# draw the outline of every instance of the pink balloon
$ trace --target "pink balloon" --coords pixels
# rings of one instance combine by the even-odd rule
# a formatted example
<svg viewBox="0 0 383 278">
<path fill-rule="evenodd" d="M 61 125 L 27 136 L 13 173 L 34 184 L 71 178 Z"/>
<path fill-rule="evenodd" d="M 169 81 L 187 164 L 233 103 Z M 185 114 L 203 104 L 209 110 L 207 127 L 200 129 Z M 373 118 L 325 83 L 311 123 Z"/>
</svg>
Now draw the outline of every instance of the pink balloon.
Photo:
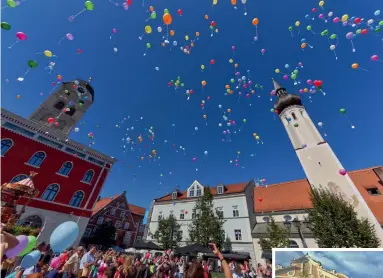
<svg viewBox="0 0 383 278">
<path fill-rule="evenodd" d="M 197 162 L 195 161 L 197 160 L 194 156 L 193 161 L 193 162 Z"/>
<path fill-rule="evenodd" d="M 353 35 L 353 32 L 348 32 L 346 35 L 347 40 L 348 39 L 352 39 Z"/>
<path fill-rule="evenodd" d="M 262 49 L 261 52 L 263 54 L 267 51 L 264 49 Z"/>
<path fill-rule="evenodd" d="M 318 18 L 319 17 L 321 19 L 323 19 L 324 15 L 323 14 L 319 14 Z"/>
<path fill-rule="evenodd" d="M 116 28 L 113 28 L 112 31 L 114 33 L 118 32 L 117 31 Z"/>
<path fill-rule="evenodd" d="M 309 78 L 306 82 L 306 83 L 311 85 L 312 84 L 312 80 L 310 79 Z"/>
<path fill-rule="evenodd" d="M 370 59 L 373 61 L 378 61 L 379 59 L 378 55 L 372 55 Z"/>
<path fill-rule="evenodd" d="M 340 20 L 340 18 L 339 17 L 335 17 L 333 20 L 334 23 L 338 23 Z"/>
<path fill-rule="evenodd" d="M 235 50 L 235 46 L 232 46 L 232 50 L 234 51 Z"/>
<path fill-rule="evenodd" d="M 285 80 L 289 79 L 288 78 L 288 75 L 284 75 L 283 78 Z"/>
<path fill-rule="evenodd" d="M 73 40 L 74 38 L 72 34 L 71 33 L 67 33 L 66 36 L 67 39 L 69 40 Z"/>
<path fill-rule="evenodd" d="M 128 10 L 129 6 L 125 1 L 123 4 L 123 8 L 126 10 Z"/>
<path fill-rule="evenodd" d="M 343 176 L 345 176 L 347 173 L 348 172 L 344 169 L 340 169 L 339 171 L 339 175 L 340 174 Z"/>
<path fill-rule="evenodd" d="M 301 90 L 300 88 L 299 93 L 303 93 L 304 92 L 302 88 Z"/>
<path fill-rule="evenodd" d="M 17 32 L 16 35 L 17 38 L 22 41 L 26 40 L 27 37 L 25 33 L 21 32 Z"/>
</svg>

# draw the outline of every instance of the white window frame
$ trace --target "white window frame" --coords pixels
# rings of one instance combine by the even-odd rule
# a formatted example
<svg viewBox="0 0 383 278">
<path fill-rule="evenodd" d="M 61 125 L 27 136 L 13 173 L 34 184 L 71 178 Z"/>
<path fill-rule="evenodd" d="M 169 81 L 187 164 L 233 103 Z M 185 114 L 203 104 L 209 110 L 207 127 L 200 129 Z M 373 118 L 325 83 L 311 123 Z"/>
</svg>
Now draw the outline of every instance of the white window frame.
<svg viewBox="0 0 383 278">
<path fill-rule="evenodd" d="M 173 200 L 177 199 L 177 191 L 173 191 L 172 194 L 172 198 Z"/>
<path fill-rule="evenodd" d="M 196 196 L 198 197 L 202 196 L 202 188 L 198 186 L 195 187 L 197 187 L 196 192 Z"/>
<path fill-rule="evenodd" d="M 185 217 L 185 212 L 184 214 L 185 210 L 181 210 L 180 213 L 180 218 L 182 221 Z"/>
<path fill-rule="evenodd" d="M 129 222 L 125 222 L 123 227 L 124 227 L 125 230 L 128 230 L 129 229 L 129 225 L 130 223 Z"/>
<path fill-rule="evenodd" d="M 195 193 L 194 195 L 195 192 L 194 187 L 190 189 L 189 192 L 189 197 L 195 197 Z"/>
<path fill-rule="evenodd" d="M 223 194 L 224 192 L 224 190 L 223 185 L 218 185 L 217 188 L 217 194 Z"/>
<path fill-rule="evenodd" d="M 217 214 L 220 213 L 222 214 L 222 218 L 224 218 L 224 212 L 223 207 L 217 207 L 216 210 Z"/>
<path fill-rule="evenodd" d="M 115 226 L 118 230 L 119 227 L 120 229 L 122 225 L 121 221 L 117 220 L 116 219 Z"/>
<path fill-rule="evenodd" d="M 233 209 L 233 217 L 235 217 L 235 218 L 240 216 L 239 211 L 238 205 L 232 207 Z"/>
<path fill-rule="evenodd" d="M 236 241 L 242 241 L 242 234 L 241 229 L 234 229 L 234 237 Z"/>
<path fill-rule="evenodd" d="M 158 215 L 158 221 L 159 221 L 163 219 L 163 213 L 161 210 Z"/>
</svg>

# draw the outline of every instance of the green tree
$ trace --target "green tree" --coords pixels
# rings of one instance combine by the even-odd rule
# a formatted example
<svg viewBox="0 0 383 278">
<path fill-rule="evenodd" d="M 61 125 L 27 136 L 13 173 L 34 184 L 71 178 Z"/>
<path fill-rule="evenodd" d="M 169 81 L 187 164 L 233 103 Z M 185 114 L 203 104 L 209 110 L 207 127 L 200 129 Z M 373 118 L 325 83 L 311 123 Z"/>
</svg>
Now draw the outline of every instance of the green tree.
<svg viewBox="0 0 383 278">
<path fill-rule="evenodd" d="M 231 239 L 227 236 L 224 243 L 223 244 L 223 250 L 226 251 L 231 251 L 232 249 L 232 244 Z"/>
<path fill-rule="evenodd" d="M 166 218 L 160 220 L 156 231 L 155 232 L 153 236 L 157 241 L 162 248 L 167 249 L 173 249 L 177 247 L 182 238 L 181 230 L 180 229 L 181 225 L 177 223 L 177 222 L 176 218 L 172 215 L 168 216 L 170 217 Z"/>
<path fill-rule="evenodd" d="M 112 222 L 106 222 L 98 226 L 97 229 L 89 238 L 88 242 L 89 244 L 104 245 L 106 246 L 111 245 L 115 245 L 116 242 L 115 239 L 116 228 L 113 226 Z"/>
<path fill-rule="evenodd" d="M 274 218 L 270 215 L 270 222 L 268 222 L 266 237 L 260 239 L 259 242 L 260 245 L 263 250 L 272 250 L 272 248 L 283 248 L 288 246 L 289 244 L 289 234 L 290 234 L 288 229 L 280 226 L 276 223 Z"/>
<path fill-rule="evenodd" d="M 310 224 L 310 228 L 320 248 L 376 248 L 380 246 L 380 241 L 376 235 L 374 225 L 369 222 L 366 218 L 360 219 L 351 204 L 342 198 L 341 194 L 336 194 L 327 189 L 320 189 L 312 188 L 310 194 L 310 198 L 313 205 L 312 209 L 308 210 L 308 220 Z"/>
<path fill-rule="evenodd" d="M 194 208 L 193 209 L 193 218 L 192 223 L 188 226 L 190 241 L 192 242 L 201 244 L 207 247 L 209 243 L 214 242 L 218 248 L 222 248 L 225 238 L 225 233 L 223 227 L 224 221 L 221 214 L 215 209 L 214 211 L 213 196 L 208 186 L 204 188 L 204 194 L 197 200 Z"/>
</svg>

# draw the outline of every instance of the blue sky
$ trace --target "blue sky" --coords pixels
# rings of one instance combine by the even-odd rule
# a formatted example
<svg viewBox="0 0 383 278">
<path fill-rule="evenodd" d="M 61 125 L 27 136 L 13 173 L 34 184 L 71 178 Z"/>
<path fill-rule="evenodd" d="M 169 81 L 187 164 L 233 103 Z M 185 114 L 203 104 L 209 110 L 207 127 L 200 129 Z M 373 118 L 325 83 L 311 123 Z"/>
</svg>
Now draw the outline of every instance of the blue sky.
<svg viewBox="0 0 383 278">
<path fill-rule="evenodd" d="M 354 251 L 356 252 L 348 251 L 312 251 L 308 254 L 314 259 L 321 262 L 324 268 L 328 270 L 335 270 L 339 273 L 345 274 L 350 278 L 372 278 L 381 277 L 383 270 L 383 266 L 381 263 L 383 259 L 383 252 Z M 282 251 L 276 253 L 275 263 L 285 266 L 288 266 L 294 258 L 300 257 L 306 254 L 306 253 L 298 251 Z"/>
<path fill-rule="evenodd" d="M 216 185 L 219 181 L 226 184 L 247 181 L 253 178 L 265 178 L 269 184 L 303 178 L 304 174 L 282 125 L 270 111 L 274 101 L 270 101 L 271 81 L 272 76 L 294 94 L 306 86 L 306 79 L 322 80 L 326 97 L 320 93 L 312 94 L 310 103 L 307 93 L 301 96 L 314 123 L 323 122 L 322 132 L 328 134 L 327 139 L 347 170 L 351 170 L 383 164 L 382 153 L 383 134 L 380 129 L 382 114 L 382 62 L 369 60 L 375 54 L 383 58 L 382 33 L 371 32 L 366 35 L 358 35 L 354 41 L 356 52 L 352 52 L 351 43 L 345 37 L 346 33 L 357 29 L 317 19 L 311 20 L 312 8 L 320 9 L 317 1 L 298 0 L 292 1 L 247 1 L 247 16 L 239 0 L 236 9 L 227 1 L 220 0 L 213 9 L 210 1 L 183 1 L 177 0 L 155 1 L 133 1 L 128 11 L 106 0 L 94 0 L 94 11 L 86 11 L 70 23 L 67 18 L 83 10 L 83 1 L 40 0 L 22 2 L 17 8 L 3 8 L 2 19 L 12 25 L 11 31 L 1 30 L 2 50 L 2 107 L 25 117 L 29 116 L 49 94 L 59 73 L 65 81 L 92 77 L 92 84 L 95 90 L 95 102 L 78 125 L 80 131 L 71 133 L 71 138 L 88 145 L 88 132 L 94 132 L 94 148 L 118 159 L 104 187 L 103 195 L 114 195 L 126 190 L 129 202 L 147 207 L 152 199 L 171 191 L 178 185 L 183 190 L 196 179 L 205 184 Z M 335 12 L 333 17 L 345 15 L 382 20 L 382 16 L 374 17 L 374 10 L 383 9 L 381 1 L 373 0 L 365 3 L 337 1 L 325 2 L 324 13 Z M 241 76 L 250 76 L 253 84 L 261 84 L 263 89 L 256 89 L 256 94 L 247 99 L 236 92 L 232 95 L 225 95 L 225 86 L 234 77 L 233 65 L 228 62 L 233 56 L 232 45 L 236 47 L 234 58 Z M 169 28 L 176 32 L 169 42 L 177 41 L 178 47 L 161 47 L 166 29 L 161 20 L 165 7 L 170 11 L 174 21 Z M 289 74 L 300 61 L 303 65 L 299 72 L 300 85 L 294 86 L 292 80 L 284 81 L 281 74 L 274 73 L 276 68 Z M 319 35 L 325 29 L 340 36 L 336 51 L 338 61 L 330 51 L 328 39 Z M 150 142 L 147 137 L 133 149 L 121 139 L 129 137 L 136 141 L 139 135 L 147 134 L 152 126 L 156 138 Z M 200 34 L 189 56 L 178 48 L 186 45 L 185 34 L 190 35 L 189 44 L 197 30 Z M 48 49 L 58 56 L 51 59 L 57 64 L 51 74 L 45 69 L 49 61 L 45 56 L 36 54 Z M 219 123 L 225 124 L 219 104 L 226 110 L 231 109 L 228 118 L 237 122 L 237 127 L 219 127 Z M 39 66 L 28 73 L 23 82 L 16 81 L 27 69 L 27 62 L 30 58 L 36 60 Z M 179 77 L 186 86 L 180 89 L 168 88 L 168 82 Z M 16 39 L 15 32 L 24 32 L 28 39 L 8 48 Z M 301 21 L 299 38 L 296 28 L 292 38 L 287 27 Z M 146 21 L 150 15 L 147 11 L 150 4 L 154 7 L 158 19 Z M 231 129 L 231 142 L 222 142 L 224 129 Z M 338 112 L 346 107 L 348 119 L 357 127 L 352 130 L 346 118 Z M 253 40 L 257 29 L 251 24 L 254 17 L 259 18 L 257 42 Z M 153 32 L 139 40 L 146 25 L 151 25 Z M 302 37 L 315 48 L 300 49 Z M 351 69 L 351 64 L 356 62 L 369 71 Z M 215 21 L 218 32 L 211 36 L 210 22 Z M 195 90 L 189 101 L 184 94 L 187 89 Z M 69 32 L 75 37 L 72 41 L 65 39 L 57 44 Z M 252 133 L 257 133 L 264 144 L 257 144 Z M 155 149 L 158 157 L 155 161 L 148 156 Z M 309 24 L 316 35 L 305 30 Z M 143 55 L 148 41 L 152 47 Z M 201 100 L 206 100 L 205 110 L 201 109 Z M 113 27 L 118 31 L 110 40 Z M 201 80 L 208 81 L 202 91 Z M 177 9 L 182 9 L 183 16 L 177 15 Z M 209 68 L 209 63 L 213 58 L 216 63 Z M 159 25 L 163 30 L 162 34 L 157 32 Z M 200 68 L 203 63 L 206 67 L 203 73 Z M 239 160 L 239 166 L 235 167 L 235 159 Z M 304 19 L 307 13 L 311 19 Z M 266 50 L 263 56 L 260 49 Z"/>
</svg>

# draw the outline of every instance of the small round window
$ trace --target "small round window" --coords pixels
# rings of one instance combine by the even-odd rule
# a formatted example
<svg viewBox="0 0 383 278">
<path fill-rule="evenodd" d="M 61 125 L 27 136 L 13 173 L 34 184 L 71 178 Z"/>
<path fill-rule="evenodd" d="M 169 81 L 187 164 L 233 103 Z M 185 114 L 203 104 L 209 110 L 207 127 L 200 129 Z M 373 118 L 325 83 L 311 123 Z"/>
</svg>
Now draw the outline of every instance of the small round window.
<svg viewBox="0 0 383 278">
<path fill-rule="evenodd" d="M 268 217 L 263 217 L 263 221 L 268 223 L 270 220 L 270 218 Z"/>
<path fill-rule="evenodd" d="M 293 218 L 289 215 L 285 215 L 284 218 L 286 221 L 291 221 L 292 219 Z"/>
</svg>

